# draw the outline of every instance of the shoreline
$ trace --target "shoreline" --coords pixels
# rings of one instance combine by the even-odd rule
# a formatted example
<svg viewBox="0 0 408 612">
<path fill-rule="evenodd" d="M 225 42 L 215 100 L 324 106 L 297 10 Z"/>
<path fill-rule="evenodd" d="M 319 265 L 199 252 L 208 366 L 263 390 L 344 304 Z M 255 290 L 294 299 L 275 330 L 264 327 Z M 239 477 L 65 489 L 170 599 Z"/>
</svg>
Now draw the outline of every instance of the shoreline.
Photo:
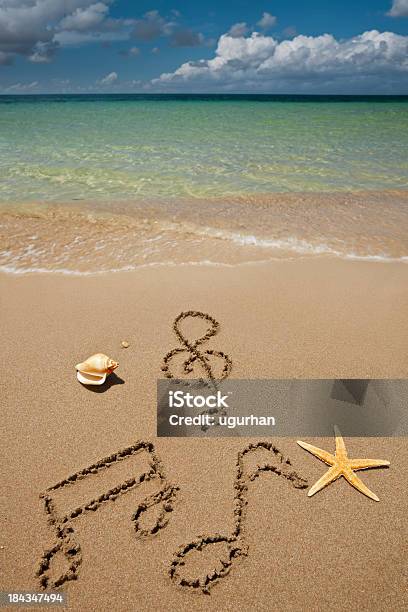
<svg viewBox="0 0 408 612">
<path fill-rule="evenodd" d="M 359 256 L 355 255 L 346 257 L 327 255 L 303 256 L 298 255 L 293 257 L 276 257 L 265 260 L 230 263 L 205 261 L 195 262 L 167 262 L 142 264 L 133 268 L 127 268 L 93 271 L 83 271 L 63 269 L 50 270 L 45 268 L 39 269 L 13 269 L 6 266 L 0 266 L 0 277 L 28 277 L 37 276 L 54 277 L 95 278 L 121 274 L 131 274 L 147 270 L 178 269 L 195 269 L 199 268 L 224 269 L 231 269 L 252 267 L 256 269 L 269 265 L 302 262 L 320 262 L 333 263 L 337 262 L 362 263 L 370 265 L 379 264 L 389 266 L 404 266 L 408 264 L 408 255 L 398 259 L 384 258 L 377 256 Z"/>
<path fill-rule="evenodd" d="M 129 202 L 57 204 L 32 204 L 24 209 L 0 207 L 0 242 L 4 245 L 0 253 L 0 268 L 12 271 L 53 270 L 87 272 L 128 270 L 151 264 L 235 264 L 270 261 L 300 257 L 331 256 L 359 261 L 408 261 L 408 238 L 405 229 L 408 225 L 408 190 L 387 192 L 337 193 L 282 193 L 227 200 L 179 200 L 156 202 L 142 200 Z"/>
</svg>

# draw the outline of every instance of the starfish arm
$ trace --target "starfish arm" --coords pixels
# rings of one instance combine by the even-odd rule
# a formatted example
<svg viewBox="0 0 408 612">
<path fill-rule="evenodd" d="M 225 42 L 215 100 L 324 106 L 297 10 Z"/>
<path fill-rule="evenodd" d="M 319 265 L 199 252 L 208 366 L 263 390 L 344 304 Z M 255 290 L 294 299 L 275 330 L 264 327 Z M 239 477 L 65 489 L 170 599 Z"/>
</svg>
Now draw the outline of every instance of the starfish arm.
<svg viewBox="0 0 408 612">
<path fill-rule="evenodd" d="M 336 457 L 347 457 L 347 451 L 345 445 L 344 440 L 340 431 L 337 425 L 334 425 L 335 438 L 336 452 L 335 451 Z"/>
<path fill-rule="evenodd" d="M 321 460 L 327 464 L 331 466 L 334 464 L 335 460 L 334 456 L 328 452 L 324 450 L 302 441 L 297 441 L 298 444 L 303 448 Z"/>
<path fill-rule="evenodd" d="M 372 492 L 352 470 L 345 470 L 342 474 L 351 485 L 359 491 L 368 497 L 376 501 L 380 501 L 376 494 Z"/>
<path fill-rule="evenodd" d="M 385 460 L 367 459 L 353 459 L 348 462 L 352 470 L 359 470 L 378 467 L 385 467 L 390 465 L 390 462 Z"/>
<path fill-rule="evenodd" d="M 340 476 L 341 472 L 338 467 L 334 465 L 312 486 L 308 493 L 309 498 L 310 497 L 329 484 L 335 480 Z"/>
</svg>

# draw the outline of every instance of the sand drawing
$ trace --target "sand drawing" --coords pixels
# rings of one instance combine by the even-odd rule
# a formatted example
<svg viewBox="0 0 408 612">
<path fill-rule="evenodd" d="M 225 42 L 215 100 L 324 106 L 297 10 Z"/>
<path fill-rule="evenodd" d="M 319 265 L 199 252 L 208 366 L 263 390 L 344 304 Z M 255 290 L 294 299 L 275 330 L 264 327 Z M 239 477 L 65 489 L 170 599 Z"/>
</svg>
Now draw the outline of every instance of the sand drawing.
<svg viewBox="0 0 408 612">
<path fill-rule="evenodd" d="M 198 311 L 191 310 L 182 312 L 177 316 L 173 323 L 173 329 L 178 340 L 179 340 L 183 348 L 175 348 L 169 351 L 164 357 L 161 369 L 165 377 L 174 381 L 175 383 L 182 382 L 183 386 L 202 387 L 212 387 L 216 392 L 219 388 L 217 383 L 223 380 L 229 376 L 232 368 L 232 359 L 224 352 L 211 349 L 203 351 L 197 349 L 212 337 L 218 333 L 220 325 L 211 315 Z M 211 325 L 205 334 L 193 342 L 189 341 L 180 330 L 180 323 L 189 317 L 202 319 Z M 194 367 L 197 363 L 201 366 L 206 378 L 197 376 L 195 381 L 189 381 L 175 376 L 170 368 L 170 364 L 174 357 L 183 353 L 189 354 L 182 364 L 182 375 L 187 376 L 194 373 Z M 215 357 L 222 360 L 224 364 L 220 374 L 215 377 L 211 364 L 211 358 Z M 210 414 L 219 413 L 225 415 L 226 411 L 222 408 L 210 408 L 199 413 L 202 414 Z M 200 429 L 205 432 L 209 427 L 203 424 Z"/>
<path fill-rule="evenodd" d="M 218 333 L 220 323 L 208 314 L 198 311 L 186 311 L 180 313 L 173 322 L 173 329 L 177 338 L 183 347 L 175 348 L 169 351 L 163 358 L 163 364 L 161 368 L 165 377 L 172 379 L 178 378 L 171 371 L 169 366 L 172 360 L 176 355 L 184 353 L 189 354 L 183 363 L 183 374 L 188 375 L 194 373 L 194 367 L 197 363 L 200 364 L 208 379 L 213 382 L 216 380 L 222 380 L 228 377 L 231 371 L 232 366 L 232 362 L 229 356 L 223 352 L 211 349 L 202 351 L 198 348 L 212 337 Z M 180 330 L 180 323 L 190 317 L 199 318 L 210 324 L 209 328 L 205 334 L 201 337 L 192 342 L 188 340 Z M 214 376 L 210 361 L 211 356 L 224 360 L 224 364 L 221 375 L 217 377 Z"/>
<path fill-rule="evenodd" d="M 249 484 L 262 474 L 268 472 L 284 478 L 296 489 L 305 489 L 308 485 L 307 480 L 301 476 L 293 469 L 290 459 L 284 457 L 280 451 L 270 442 L 259 442 L 250 444 L 242 451 L 238 453 L 236 465 L 236 476 L 234 484 L 233 512 L 234 516 L 234 526 L 232 532 L 228 534 L 215 533 L 211 535 L 200 536 L 187 544 L 181 546 L 175 553 L 169 569 L 169 576 L 174 583 L 189 590 L 208 594 L 212 586 L 229 573 L 234 563 L 241 557 L 248 556 L 248 547 L 245 542 L 244 524 L 246 511 Z M 207 547 L 216 546 L 221 543 L 225 544 L 226 550 L 225 556 L 219 559 L 218 568 L 212 567 L 210 571 L 204 575 L 192 577 L 183 577 L 182 573 L 189 553 L 203 553 Z M 260 449 L 264 449 L 270 452 L 274 463 L 268 461 L 257 465 L 256 469 L 245 471 L 244 466 L 244 459 L 246 455 L 253 453 Z"/>
<path fill-rule="evenodd" d="M 131 518 L 135 532 L 137 537 L 145 537 L 154 535 L 168 524 L 179 487 L 170 483 L 166 478 L 162 463 L 156 454 L 154 446 L 150 441 L 138 441 L 133 445 L 100 460 L 86 468 L 82 469 L 50 487 L 41 496 L 49 524 L 55 530 L 56 544 L 42 554 L 37 573 L 42 588 L 56 588 L 68 581 L 77 579 L 82 560 L 81 546 L 75 539 L 73 522 L 76 518 L 93 513 L 107 502 L 112 502 L 121 496 L 133 490 L 143 483 L 157 479 L 160 485 L 159 491 L 146 497 L 137 507 Z M 69 511 L 64 513 L 57 512 L 55 497 L 64 489 L 72 493 L 85 479 L 94 479 L 102 474 L 106 475 L 106 471 L 123 462 L 139 455 L 146 461 L 146 468 L 136 476 L 133 476 Z M 152 526 L 144 529 L 141 524 L 141 517 L 148 509 L 158 505 L 161 506 Z M 51 577 L 52 564 L 58 553 L 65 557 L 67 570 L 55 578 Z"/>
</svg>

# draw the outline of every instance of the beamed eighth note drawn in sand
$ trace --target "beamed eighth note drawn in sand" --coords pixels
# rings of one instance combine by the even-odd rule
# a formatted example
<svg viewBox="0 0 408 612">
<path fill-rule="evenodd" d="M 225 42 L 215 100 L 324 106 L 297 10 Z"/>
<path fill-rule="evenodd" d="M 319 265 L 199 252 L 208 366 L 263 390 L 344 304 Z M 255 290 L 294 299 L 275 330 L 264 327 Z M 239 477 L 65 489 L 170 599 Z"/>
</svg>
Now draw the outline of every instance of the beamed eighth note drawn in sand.
<svg viewBox="0 0 408 612">
<path fill-rule="evenodd" d="M 65 582 L 77 579 L 82 561 L 81 545 L 75 539 L 73 522 L 80 517 L 86 516 L 99 509 L 108 502 L 112 502 L 148 481 L 157 480 L 160 488 L 156 493 L 147 496 L 137 507 L 131 517 L 136 535 L 140 537 L 147 537 L 155 534 L 168 525 L 178 487 L 167 481 L 162 464 L 155 452 L 153 444 L 147 441 L 138 441 L 133 445 L 100 460 L 86 468 L 82 469 L 47 489 L 40 496 L 43 500 L 46 514 L 50 525 L 55 530 L 56 540 L 54 546 L 43 553 L 37 572 L 42 589 L 61 587 Z M 132 459 L 144 459 L 144 468 L 134 475 L 103 492 L 99 495 L 90 499 L 85 496 L 86 501 L 73 509 L 62 513 L 57 510 L 56 497 L 63 492 L 71 492 L 85 480 L 89 484 L 90 479 L 97 479 L 108 470 Z M 160 512 L 155 516 L 154 524 L 148 528 L 143 528 L 141 524 L 142 517 L 149 509 L 161 504 Z M 53 578 L 53 565 L 56 555 L 62 555 L 66 562 L 66 571 Z M 133 474 L 130 467 L 128 473 Z"/>
<path fill-rule="evenodd" d="M 168 571 L 172 581 L 181 587 L 191 590 L 208 594 L 213 585 L 228 574 L 239 558 L 248 555 L 248 548 L 245 542 L 245 525 L 247 500 L 251 483 L 262 474 L 270 473 L 285 479 L 296 489 L 305 489 L 308 485 L 307 480 L 300 475 L 293 469 L 290 459 L 284 457 L 280 451 L 270 442 L 258 442 L 249 445 L 242 451 L 238 453 L 236 465 L 236 476 L 234 484 L 233 512 L 234 516 L 234 526 L 231 532 L 226 534 L 215 533 L 198 537 L 187 544 L 181 546 L 175 554 Z M 216 570 L 212 562 L 209 572 L 200 575 L 192 576 L 188 574 L 188 555 L 195 555 L 200 554 L 212 547 L 215 553 L 219 552 L 220 544 L 224 550 L 219 556 Z M 258 464 L 254 470 L 245 469 L 244 464 L 245 457 L 262 450 L 268 452 L 268 460 Z"/>
</svg>

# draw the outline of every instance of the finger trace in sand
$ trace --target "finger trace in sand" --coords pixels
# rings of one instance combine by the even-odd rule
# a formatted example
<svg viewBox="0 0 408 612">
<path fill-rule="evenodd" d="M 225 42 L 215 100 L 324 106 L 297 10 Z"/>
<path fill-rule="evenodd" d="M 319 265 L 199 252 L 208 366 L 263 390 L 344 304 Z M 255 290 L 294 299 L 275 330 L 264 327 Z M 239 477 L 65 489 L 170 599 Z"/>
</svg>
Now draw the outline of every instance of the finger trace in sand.
<svg viewBox="0 0 408 612">
<path fill-rule="evenodd" d="M 238 453 L 234 486 L 235 493 L 233 501 L 234 529 L 230 534 L 224 534 L 216 533 L 199 537 L 185 545 L 181 546 L 175 553 L 168 572 L 170 579 L 178 586 L 208 594 L 212 586 L 229 573 L 234 563 L 238 558 L 248 556 L 248 547 L 245 542 L 244 531 L 244 525 L 249 483 L 253 481 L 261 474 L 265 472 L 271 472 L 289 481 L 292 486 L 297 489 L 305 489 L 308 485 L 307 480 L 300 475 L 293 469 L 290 459 L 284 457 L 280 451 L 271 442 L 260 442 L 250 444 L 242 451 Z M 210 546 L 218 548 L 220 544 L 224 544 L 226 550 L 214 569 L 214 564 L 209 572 L 199 576 L 191 577 L 182 575 L 188 554 L 201 554 Z M 259 465 L 253 470 L 244 471 L 244 459 L 246 455 L 257 451 L 259 449 L 264 449 L 270 452 L 275 460 L 273 463 L 265 462 Z"/>
<path fill-rule="evenodd" d="M 187 352 L 191 355 L 183 362 L 183 375 L 193 374 L 194 366 L 198 362 L 204 370 L 208 378 L 213 382 L 215 379 L 222 380 L 229 376 L 232 366 L 232 362 L 229 356 L 221 351 L 212 350 L 200 351 L 198 347 L 217 334 L 220 324 L 213 317 L 206 313 L 191 310 L 180 313 L 173 322 L 173 329 L 177 338 L 181 344 L 183 348 L 175 348 L 169 351 L 164 357 L 161 369 L 167 378 L 176 378 L 169 368 L 169 364 L 175 355 Z M 184 320 L 191 317 L 196 318 L 200 318 L 211 325 L 205 334 L 194 341 L 188 340 L 182 332 L 179 325 Z M 211 356 L 218 358 L 224 361 L 224 365 L 220 376 L 216 377 L 213 372 L 210 361 Z"/>
<path fill-rule="evenodd" d="M 168 524 L 173 508 L 175 497 L 179 487 L 167 481 L 162 463 L 155 452 L 154 445 L 147 441 L 138 441 L 133 445 L 100 460 L 86 468 L 80 470 L 48 488 L 39 496 L 43 499 L 45 512 L 50 525 L 55 531 L 57 541 L 54 546 L 43 553 L 37 572 L 42 588 L 58 588 L 68 581 L 77 579 L 82 560 L 81 546 L 75 539 L 72 521 L 76 518 L 96 511 L 106 502 L 115 500 L 122 495 L 134 489 L 143 483 L 157 479 L 160 484 L 160 490 L 148 496 L 137 507 L 131 518 L 137 537 L 145 537 L 156 534 Z M 72 510 L 59 513 L 55 500 L 62 497 L 63 492 L 72 492 L 78 484 L 81 488 L 78 505 Z M 124 462 L 132 462 L 135 458 L 140 459 L 140 455 L 144 455 L 144 465 L 139 466 L 139 471 L 129 470 L 133 475 L 125 480 L 117 475 L 118 468 L 121 468 Z M 152 527 L 141 527 L 141 516 L 151 508 L 161 503 L 161 508 Z M 53 566 L 60 567 L 59 559 L 62 555 L 65 559 L 65 563 L 68 567 L 55 578 L 51 577 Z M 104 492 L 100 493 L 100 476 L 105 476 L 104 485 Z M 68 495 L 68 499 L 72 499 L 72 495 Z M 90 482 L 91 488 L 86 487 Z"/>
<path fill-rule="evenodd" d="M 204 351 L 200 351 L 198 347 L 217 334 L 220 326 L 219 322 L 215 318 L 208 314 L 203 312 L 190 310 L 180 313 L 173 322 L 173 329 L 176 336 L 184 348 L 175 348 L 169 351 L 164 357 L 161 369 L 165 377 L 171 379 L 175 379 L 174 375 L 170 369 L 169 364 L 175 356 L 187 352 L 191 355 L 182 362 L 182 369 L 183 375 L 187 376 L 193 374 L 195 365 L 199 363 L 204 370 L 210 382 L 199 377 L 195 385 L 206 386 L 211 385 L 216 391 L 218 388 L 217 381 L 219 382 L 225 379 L 230 375 L 232 368 L 232 359 L 224 352 L 211 349 Z M 182 332 L 179 325 L 182 321 L 189 318 L 202 319 L 211 325 L 205 334 L 197 339 L 193 342 L 189 341 Z M 215 377 L 210 361 L 212 357 L 217 358 L 224 362 L 223 369 L 219 375 Z M 219 413 L 226 416 L 226 410 L 218 408 L 204 411 L 199 414 Z M 209 427 L 203 424 L 200 429 L 205 432 Z M 183 380 L 183 385 L 193 384 Z"/>
</svg>

